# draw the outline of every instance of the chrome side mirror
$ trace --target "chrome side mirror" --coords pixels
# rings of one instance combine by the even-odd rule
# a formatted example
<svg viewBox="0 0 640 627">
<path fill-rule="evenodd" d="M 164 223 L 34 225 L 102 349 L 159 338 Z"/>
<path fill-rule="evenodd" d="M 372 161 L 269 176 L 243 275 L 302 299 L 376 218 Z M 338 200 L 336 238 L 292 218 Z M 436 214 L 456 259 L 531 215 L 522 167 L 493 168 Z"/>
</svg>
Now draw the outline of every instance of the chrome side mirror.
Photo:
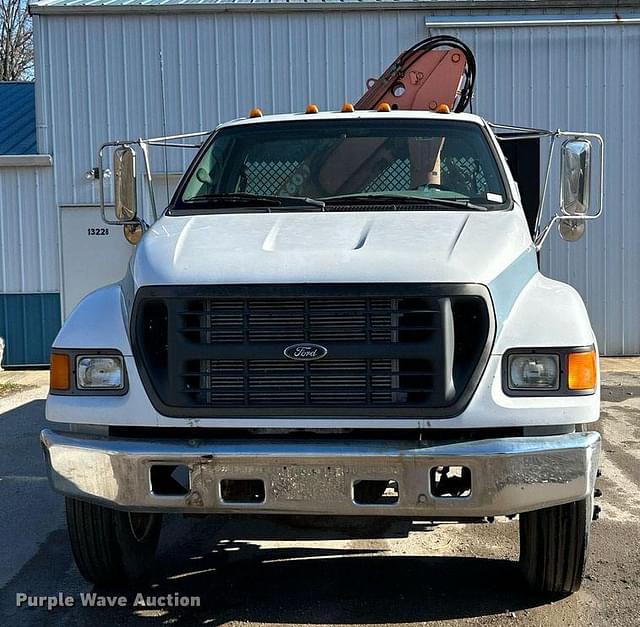
<svg viewBox="0 0 640 627">
<path fill-rule="evenodd" d="M 568 139 L 562 144 L 561 153 L 561 176 L 560 203 L 561 211 L 566 215 L 580 216 L 588 213 L 590 197 L 591 177 L 591 142 L 585 139 Z"/>
<path fill-rule="evenodd" d="M 115 213 L 117 220 L 125 222 L 135 220 L 137 213 L 136 161 L 135 158 L 135 151 L 129 146 L 120 146 L 114 151 L 112 172 L 114 188 L 114 201 Z"/>
<path fill-rule="evenodd" d="M 561 153 L 560 200 L 560 211 L 566 216 L 576 216 L 576 220 L 566 219 L 558 221 L 558 231 L 563 240 L 573 242 L 578 240 L 584 235 L 586 228 L 586 221 L 582 217 L 588 214 L 590 198 L 591 176 L 591 142 L 585 139 L 568 139 L 562 144 Z"/>
<path fill-rule="evenodd" d="M 504 141 L 511 139 L 525 139 L 549 137 L 550 141 L 542 191 L 533 231 L 533 240 L 536 250 L 540 251 L 553 225 L 557 223 L 561 238 L 574 242 L 584 234 L 587 221 L 597 219 L 602 215 L 604 204 L 604 166 L 605 154 L 603 138 L 599 134 L 590 132 L 548 131 L 500 125 L 494 127 L 517 131 L 513 135 L 499 137 Z M 543 227 L 542 224 L 554 157 L 559 152 L 561 161 L 560 176 L 560 197 L 559 207 Z M 590 208 L 592 156 L 592 143 L 596 144 L 596 168 L 597 180 L 595 200 L 595 208 Z M 559 151 L 555 150 L 557 145 L 556 140 L 561 137 L 566 138 Z"/>
</svg>

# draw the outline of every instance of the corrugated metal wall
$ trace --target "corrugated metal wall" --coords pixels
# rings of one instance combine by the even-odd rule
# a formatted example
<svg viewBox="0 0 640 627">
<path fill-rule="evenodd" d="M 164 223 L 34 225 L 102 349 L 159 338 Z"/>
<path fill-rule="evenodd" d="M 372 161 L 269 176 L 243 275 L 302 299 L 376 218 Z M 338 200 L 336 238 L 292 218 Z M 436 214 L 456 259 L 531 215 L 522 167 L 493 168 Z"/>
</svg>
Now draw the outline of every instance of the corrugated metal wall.
<svg viewBox="0 0 640 627">
<path fill-rule="evenodd" d="M 95 186 L 84 179 L 84 172 L 94 164 L 96 147 L 107 139 L 198 130 L 244 114 L 257 103 L 268 113 L 301 110 L 307 102 L 315 102 L 322 108 L 336 108 L 345 100 L 357 100 L 367 77 L 378 75 L 397 53 L 425 36 L 427 11 L 301 12 L 287 14 L 280 11 L 259 13 L 36 16 L 38 90 L 41 130 L 40 149 L 56 156 L 55 178 L 58 204 L 95 202 Z M 637 117 L 640 26 L 633 26 L 472 29 L 459 33 L 478 53 L 479 76 L 475 111 L 497 121 L 555 128 L 571 126 L 604 133 L 608 148 L 606 195 L 607 214 L 580 243 L 569 245 L 552 236 L 542 256 L 545 272 L 575 285 L 585 297 L 604 353 L 610 354 L 640 353 L 640 331 L 634 321 L 640 305 L 640 286 L 637 278 L 640 217 L 635 207 L 640 179 L 632 171 L 640 156 L 640 143 L 622 139 L 639 137 Z M 160 50 L 163 54 L 166 122 L 164 126 Z M 172 159 L 169 170 L 181 167 Z"/>
<path fill-rule="evenodd" d="M 605 192 L 605 212 L 602 218 L 588 224 L 586 237 L 573 245 L 562 241 L 554 230 L 545 245 L 541 257 L 542 272 L 576 287 L 585 300 L 603 353 L 611 355 L 640 353 L 640 326 L 637 322 L 640 305 L 640 249 L 637 244 L 640 234 L 640 178 L 634 173 L 640 158 L 640 124 L 637 109 L 640 103 L 640 85 L 636 79 L 640 70 L 640 25 L 611 26 L 512 27 L 447 30 L 469 42 L 476 52 L 480 76 L 477 93 L 477 110 L 488 119 L 543 128 L 593 131 L 604 136 L 606 151 Z M 556 208 L 558 195 L 553 189 L 550 198 Z"/>
<path fill-rule="evenodd" d="M 4 366 L 40 365 L 49 363 L 49 348 L 60 326 L 60 308 L 58 258 L 58 225 L 53 188 L 53 168 L 34 165 L 0 167 L 0 337 L 5 338 L 6 346 L 3 361 Z"/>
<path fill-rule="evenodd" d="M 33 154 L 37 153 L 36 137 L 35 88 L 33 82 L 10 82 L 0 81 L 0 109 L 3 113 L 2 123 L 0 127 L 0 155 L 12 154 L 17 155 Z"/>
<path fill-rule="evenodd" d="M 58 228 L 53 187 L 53 168 L 34 165 L 0 167 L 0 335 L 6 342 L 3 366 L 38 365 L 48 363 L 49 348 L 60 326 L 59 276 L 58 265 Z"/>
<path fill-rule="evenodd" d="M 58 292 L 59 288 L 58 255 L 58 228 L 53 187 L 53 171 L 51 167 L 22 166 L 18 167 L 0 167 L 0 293 Z"/>
<path fill-rule="evenodd" d="M 60 327 L 60 295 L 56 293 L 37 293 L 33 294 L 0 294 L 0 337 L 4 338 L 6 343 L 2 365 L 11 367 L 48 365 L 49 361 L 49 352 L 53 341 Z"/>
</svg>

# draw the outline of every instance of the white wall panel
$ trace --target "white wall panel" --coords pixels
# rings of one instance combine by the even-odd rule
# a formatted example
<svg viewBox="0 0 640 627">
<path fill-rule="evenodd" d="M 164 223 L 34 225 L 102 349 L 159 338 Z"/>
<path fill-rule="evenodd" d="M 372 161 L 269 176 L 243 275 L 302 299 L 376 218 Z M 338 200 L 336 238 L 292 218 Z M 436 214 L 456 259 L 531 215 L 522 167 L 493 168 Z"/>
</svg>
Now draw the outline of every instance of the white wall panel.
<svg viewBox="0 0 640 627">
<path fill-rule="evenodd" d="M 479 70 L 476 110 L 492 120 L 542 128 L 592 131 L 604 135 L 606 150 L 605 192 L 605 214 L 600 220 L 589 223 L 586 237 L 577 243 L 569 244 L 561 240 L 555 230 L 545 244 L 542 255 L 542 270 L 549 275 L 571 284 L 579 290 L 586 302 L 603 351 L 607 354 L 637 354 L 640 350 L 640 327 L 637 322 L 640 305 L 640 260 L 637 242 L 640 235 L 640 213 L 637 208 L 640 195 L 640 177 L 634 174 L 634 164 L 640 160 L 638 109 L 640 90 L 635 77 L 640 69 L 640 25 L 511 27 L 446 30 L 474 44 Z M 552 188 L 549 195 L 550 205 L 557 207 L 557 190 Z M 557 176 L 558 166 L 551 171 Z"/>
<path fill-rule="evenodd" d="M 22 166 L 18 167 L 0 167 L 0 293 L 19 293 L 56 292 L 59 286 L 58 257 L 58 231 L 55 201 L 53 191 L 53 172 L 51 167 Z"/>
<path fill-rule="evenodd" d="M 365 11 L 226 13 L 177 13 L 57 15 L 36 16 L 38 89 L 42 116 L 41 151 L 54 153 L 57 203 L 90 203 L 96 200 L 95 185 L 84 180 L 84 171 L 94 164 L 97 146 L 109 139 L 198 130 L 244 114 L 256 104 L 266 112 L 300 111 L 310 101 L 324 108 L 337 108 L 346 100 L 355 101 L 363 91 L 365 79 L 379 74 L 398 53 L 426 35 L 427 11 Z M 636 321 L 640 305 L 639 253 L 640 213 L 636 207 L 640 192 L 640 177 L 634 173 L 640 158 L 638 118 L 640 54 L 640 25 L 525 28 L 506 27 L 451 30 L 471 44 L 478 58 L 478 84 L 474 110 L 496 121 L 553 128 L 566 127 L 603 133 L 607 142 L 606 217 L 590 227 L 586 238 L 576 244 L 564 244 L 554 232 L 544 249 L 543 271 L 573 284 L 586 299 L 603 351 L 609 354 L 640 353 L 640 329 Z M 182 162 L 171 154 L 169 171 L 180 169 Z M 161 73 L 160 51 L 164 64 L 164 113 Z M 153 169 L 162 169 L 162 159 L 156 158 Z M 448 17 L 467 18 L 462 11 Z"/>
</svg>

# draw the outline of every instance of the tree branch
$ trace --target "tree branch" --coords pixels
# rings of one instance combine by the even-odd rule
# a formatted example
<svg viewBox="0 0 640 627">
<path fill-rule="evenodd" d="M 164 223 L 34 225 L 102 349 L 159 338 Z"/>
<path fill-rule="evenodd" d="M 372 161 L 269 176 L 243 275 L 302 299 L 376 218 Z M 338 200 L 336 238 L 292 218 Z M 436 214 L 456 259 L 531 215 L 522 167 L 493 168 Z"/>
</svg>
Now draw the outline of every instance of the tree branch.
<svg viewBox="0 0 640 627">
<path fill-rule="evenodd" d="M 27 10 L 26 0 L 0 0 L 0 81 L 14 81 L 32 78 L 33 70 L 33 37 L 31 19 Z"/>
</svg>

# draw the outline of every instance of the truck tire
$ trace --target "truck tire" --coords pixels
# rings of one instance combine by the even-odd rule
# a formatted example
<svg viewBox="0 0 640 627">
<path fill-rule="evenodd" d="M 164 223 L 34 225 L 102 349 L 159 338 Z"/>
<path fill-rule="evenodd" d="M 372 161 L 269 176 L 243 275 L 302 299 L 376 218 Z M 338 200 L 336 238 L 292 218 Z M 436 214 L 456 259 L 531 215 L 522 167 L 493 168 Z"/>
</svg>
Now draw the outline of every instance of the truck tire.
<svg viewBox="0 0 640 627">
<path fill-rule="evenodd" d="M 585 499 L 567 504 L 525 513 L 520 515 L 520 567 L 530 587 L 537 592 L 558 595 L 576 592 L 581 587 L 588 551 L 591 521 L 592 517 L 592 496 Z"/>
<path fill-rule="evenodd" d="M 149 574 L 153 565 L 161 527 L 161 514 L 143 514 L 118 511 L 72 498 L 65 498 L 67 524 L 73 556 L 80 572 L 85 579 L 97 585 L 127 584 L 143 581 Z"/>
</svg>

